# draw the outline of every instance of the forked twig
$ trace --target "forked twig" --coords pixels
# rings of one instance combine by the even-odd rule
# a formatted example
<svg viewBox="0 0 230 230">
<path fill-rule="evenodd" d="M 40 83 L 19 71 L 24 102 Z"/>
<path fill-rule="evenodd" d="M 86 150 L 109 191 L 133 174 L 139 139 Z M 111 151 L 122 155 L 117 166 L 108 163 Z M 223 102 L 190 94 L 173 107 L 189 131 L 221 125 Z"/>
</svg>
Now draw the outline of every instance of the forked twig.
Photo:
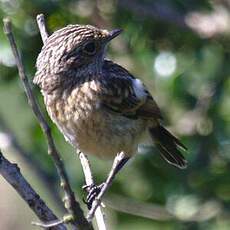
<svg viewBox="0 0 230 230">
<path fill-rule="evenodd" d="M 101 204 L 101 200 L 103 196 L 108 189 L 110 187 L 113 180 L 116 174 L 116 173 L 117 168 L 120 164 L 125 158 L 125 156 L 123 152 L 120 152 L 115 158 L 113 162 L 113 164 L 108 176 L 100 192 L 93 202 L 92 207 L 89 212 L 87 216 L 87 220 L 90 222 L 91 222 L 94 216 L 95 212 L 100 204 Z"/>
</svg>

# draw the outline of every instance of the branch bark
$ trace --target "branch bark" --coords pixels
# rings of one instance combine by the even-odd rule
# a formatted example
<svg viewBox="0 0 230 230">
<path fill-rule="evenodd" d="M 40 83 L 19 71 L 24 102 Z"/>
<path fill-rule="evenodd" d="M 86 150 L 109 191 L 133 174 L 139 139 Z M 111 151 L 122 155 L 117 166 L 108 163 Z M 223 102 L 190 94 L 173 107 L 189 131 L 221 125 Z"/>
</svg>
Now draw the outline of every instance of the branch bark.
<svg viewBox="0 0 230 230">
<path fill-rule="evenodd" d="M 39 14 L 38 16 L 37 14 L 36 20 L 37 18 L 37 22 L 39 29 L 40 33 L 43 43 L 44 45 L 49 35 L 47 31 L 46 25 L 45 23 L 45 19 L 43 14 Z"/>
<path fill-rule="evenodd" d="M 122 152 L 120 152 L 115 158 L 113 162 L 113 164 L 108 176 L 101 190 L 93 202 L 92 207 L 89 212 L 87 216 L 87 220 L 90 222 L 91 222 L 94 216 L 97 209 L 100 205 L 102 200 L 102 198 L 108 189 L 111 185 L 114 178 L 116 174 L 117 167 L 118 167 L 125 157 L 124 153 Z"/>
<path fill-rule="evenodd" d="M 42 222 L 45 222 L 58 221 L 58 219 L 56 215 L 49 208 L 36 192 L 26 180 L 21 173 L 19 168 L 17 165 L 10 162 L 5 158 L 0 149 L 0 173 L 4 178 L 17 192 L 33 211 Z M 52 227 L 51 229 L 56 230 L 64 230 L 68 229 L 63 225 L 65 224 L 60 224 L 60 225 Z"/>
<path fill-rule="evenodd" d="M 21 80 L 23 84 L 28 100 L 28 102 L 32 109 L 43 131 L 48 143 L 48 152 L 51 156 L 53 160 L 59 175 L 61 181 L 61 185 L 65 193 L 65 206 L 68 212 L 71 216 L 70 220 L 73 225 L 75 229 L 92 229 L 92 227 L 85 218 L 82 210 L 79 203 L 76 200 L 74 194 L 72 190 L 65 170 L 64 165 L 55 145 L 52 135 L 51 130 L 43 115 L 39 106 L 34 96 L 27 77 L 25 73 L 24 67 L 16 45 L 14 37 L 12 32 L 11 23 L 9 19 L 4 19 L 4 31 L 7 36 L 10 43 L 13 54 L 14 55 L 19 74 Z"/>
<path fill-rule="evenodd" d="M 86 185 L 89 186 L 94 184 L 93 176 L 91 171 L 90 164 L 87 157 L 86 157 L 84 153 L 80 152 L 78 154 L 82 167 L 85 178 Z M 95 216 L 97 224 L 99 230 L 104 230 L 108 229 L 106 227 L 104 216 L 102 209 L 103 208 L 99 205 L 96 209 L 95 212 Z"/>
</svg>

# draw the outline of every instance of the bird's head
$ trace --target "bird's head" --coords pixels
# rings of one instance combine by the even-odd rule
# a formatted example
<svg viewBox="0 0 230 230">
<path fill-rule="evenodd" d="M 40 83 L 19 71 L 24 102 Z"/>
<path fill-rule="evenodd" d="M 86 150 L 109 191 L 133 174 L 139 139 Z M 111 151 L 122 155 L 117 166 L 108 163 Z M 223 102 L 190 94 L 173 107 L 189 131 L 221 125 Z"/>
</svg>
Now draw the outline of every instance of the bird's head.
<svg viewBox="0 0 230 230">
<path fill-rule="evenodd" d="M 82 72 L 96 73 L 100 71 L 102 67 L 106 44 L 107 46 L 108 42 L 120 34 L 122 30 L 117 29 L 110 31 L 97 28 L 93 26 L 87 25 L 69 25 L 66 27 L 56 31 L 48 38 L 39 55 L 36 63 L 37 69 L 37 75 L 41 72 L 43 72 L 43 75 L 73 73 L 77 76 L 78 74 L 82 74 Z M 36 76 L 35 78 L 34 83 L 40 83 L 36 81 Z"/>
</svg>

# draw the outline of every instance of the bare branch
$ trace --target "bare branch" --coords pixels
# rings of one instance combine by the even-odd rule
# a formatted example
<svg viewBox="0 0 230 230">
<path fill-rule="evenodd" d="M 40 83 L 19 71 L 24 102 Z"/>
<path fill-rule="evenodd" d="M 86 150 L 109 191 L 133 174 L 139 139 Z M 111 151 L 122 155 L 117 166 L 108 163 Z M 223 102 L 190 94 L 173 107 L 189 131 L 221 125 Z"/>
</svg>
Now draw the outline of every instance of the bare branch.
<svg viewBox="0 0 230 230">
<path fill-rule="evenodd" d="M 58 172 L 61 181 L 61 185 L 65 193 L 65 206 L 70 214 L 71 214 L 73 218 L 72 222 L 77 228 L 82 229 L 92 229 L 91 225 L 87 221 L 84 216 L 83 212 L 79 204 L 76 200 L 74 194 L 72 190 L 65 170 L 64 165 L 56 148 L 51 132 L 50 128 L 43 115 L 39 107 L 31 89 L 28 79 L 25 73 L 24 67 L 17 48 L 14 37 L 12 32 L 11 23 L 9 19 L 4 19 L 4 31 L 7 36 L 11 46 L 15 59 L 19 74 L 20 78 L 22 82 L 30 105 L 47 139 L 48 143 L 48 152 L 51 156 L 54 162 Z"/>
<path fill-rule="evenodd" d="M 125 158 L 125 156 L 123 152 L 120 152 L 115 158 L 110 172 L 109 175 L 106 180 L 103 187 L 102 188 L 100 192 L 93 202 L 92 207 L 89 212 L 87 216 L 87 219 L 90 223 L 91 222 L 94 216 L 95 212 L 100 204 L 101 204 L 101 200 L 105 193 L 108 189 L 110 187 L 115 175 L 116 175 L 116 171 L 118 166 Z"/>
<path fill-rule="evenodd" d="M 83 170 L 85 178 L 86 185 L 89 186 L 94 184 L 93 176 L 91 170 L 89 161 L 87 157 L 82 152 L 78 152 L 78 154 Z M 99 205 L 95 212 L 95 216 L 98 227 L 99 230 L 105 230 L 107 229 L 105 223 L 104 214 L 103 214 L 101 206 Z"/>
<path fill-rule="evenodd" d="M 49 35 L 48 34 L 47 29 L 45 23 L 45 19 L 43 14 L 39 14 L 38 16 L 37 14 L 36 20 L 37 18 L 37 22 L 41 36 L 43 43 L 45 44 L 46 41 Z"/>
<path fill-rule="evenodd" d="M 47 228 L 56 227 L 60 225 L 61 223 L 62 225 L 64 221 L 63 220 L 59 220 L 57 221 L 53 221 L 49 223 L 45 224 L 36 222 L 32 222 L 32 226 L 33 225 L 43 228 Z"/>
<path fill-rule="evenodd" d="M 17 165 L 10 162 L 4 157 L 1 151 L 0 152 L 0 173 L 4 178 L 17 192 L 33 211 L 41 221 L 46 222 L 55 221 L 59 221 L 55 214 L 51 211 L 45 203 L 26 180 L 21 173 L 19 168 Z M 67 228 L 62 224 L 61 224 L 57 226 L 51 229 L 64 230 Z"/>
</svg>

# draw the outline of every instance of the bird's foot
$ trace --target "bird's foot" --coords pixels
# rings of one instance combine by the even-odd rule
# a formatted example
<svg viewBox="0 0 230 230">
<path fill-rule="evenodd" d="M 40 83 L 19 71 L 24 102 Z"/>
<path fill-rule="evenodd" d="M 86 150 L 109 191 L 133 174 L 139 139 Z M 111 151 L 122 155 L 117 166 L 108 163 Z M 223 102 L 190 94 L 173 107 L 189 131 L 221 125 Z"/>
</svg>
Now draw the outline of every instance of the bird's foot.
<svg viewBox="0 0 230 230">
<path fill-rule="evenodd" d="M 87 206 L 89 210 L 91 209 L 92 205 L 93 202 L 100 192 L 104 185 L 104 183 L 103 183 L 99 185 L 92 184 L 90 185 L 85 185 L 81 188 L 88 193 L 86 199 L 83 198 L 83 201 Z"/>
</svg>

